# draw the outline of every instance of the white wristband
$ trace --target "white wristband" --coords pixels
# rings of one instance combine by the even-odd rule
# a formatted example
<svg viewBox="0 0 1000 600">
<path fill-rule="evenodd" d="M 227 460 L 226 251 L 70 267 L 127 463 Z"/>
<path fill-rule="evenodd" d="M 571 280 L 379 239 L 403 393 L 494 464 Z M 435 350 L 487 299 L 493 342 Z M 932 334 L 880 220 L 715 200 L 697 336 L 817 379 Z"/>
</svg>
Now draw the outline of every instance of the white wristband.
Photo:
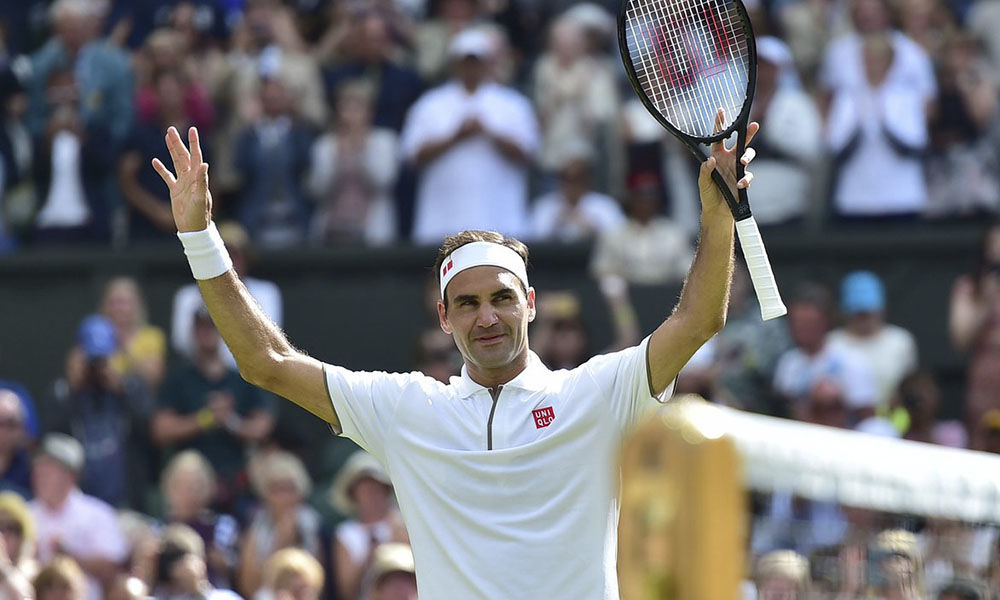
<svg viewBox="0 0 1000 600">
<path fill-rule="evenodd" d="M 192 273 L 195 279 L 200 280 L 212 279 L 225 273 L 231 269 L 233 264 L 214 222 L 210 222 L 205 230 L 190 232 L 178 232 L 178 237 L 182 243 L 191 268 Z"/>
</svg>

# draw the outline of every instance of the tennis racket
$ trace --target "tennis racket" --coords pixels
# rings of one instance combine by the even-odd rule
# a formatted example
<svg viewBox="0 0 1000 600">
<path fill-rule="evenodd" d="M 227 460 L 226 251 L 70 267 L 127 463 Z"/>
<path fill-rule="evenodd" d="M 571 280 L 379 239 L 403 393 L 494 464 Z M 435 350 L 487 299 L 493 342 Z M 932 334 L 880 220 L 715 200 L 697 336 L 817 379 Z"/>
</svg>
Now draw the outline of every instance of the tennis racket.
<svg viewBox="0 0 1000 600">
<path fill-rule="evenodd" d="M 755 41 L 747 12 L 740 0 L 622 0 L 618 21 L 619 45 L 624 65 L 632 85 L 646 109 L 702 162 L 708 158 L 702 146 L 722 141 L 737 132 L 736 157 L 743 157 L 749 114 L 754 94 L 757 65 Z M 781 299 L 757 224 L 752 215 L 746 189 L 739 189 L 736 199 L 717 168 L 712 174 L 736 220 L 736 229 L 764 320 L 784 315 L 787 311 Z M 743 163 L 737 159 L 737 181 L 745 175 Z M 722 127 L 716 123 L 719 108 L 724 111 Z"/>
</svg>

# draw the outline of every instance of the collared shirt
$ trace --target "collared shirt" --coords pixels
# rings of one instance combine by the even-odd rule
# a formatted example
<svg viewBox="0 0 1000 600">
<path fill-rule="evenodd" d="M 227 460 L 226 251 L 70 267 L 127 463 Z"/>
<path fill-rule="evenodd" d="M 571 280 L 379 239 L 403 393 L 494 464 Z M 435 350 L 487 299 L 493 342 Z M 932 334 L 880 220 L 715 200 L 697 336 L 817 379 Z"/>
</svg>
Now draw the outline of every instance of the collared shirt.
<svg viewBox="0 0 1000 600">
<path fill-rule="evenodd" d="M 660 403 L 651 394 L 646 358 L 648 338 L 634 348 L 596 357 L 574 370 L 551 371 L 531 352 L 526 369 L 494 393 L 471 380 L 466 369 L 446 385 L 419 373 L 352 372 L 339 367 L 325 365 L 328 390 L 344 434 L 375 456 L 391 476 L 414 551 L 419 596 L 424 600 L 524 598 L 567 599 L 617 599 L 616 554 L 618 507 L 616 454 L 623 434 Z"/>
<path fill-rule="evenodd" d="M 100 558 L 120 563 L 125 560 L 128 552 L 126 542 L 119 527 L 113 507 L 98 499 L 85 494 L 78 489 L 74 489 L 60 508 L 53 510 L 38 499 L 34 500 L 29 504 L 37 529 L 38 556 L 42 563 L 47 563 L 53 558 L 56 540 L 72 556 L 84 558 Z M 88 598 L 95 600 L 101 597 L 99 583 L 93 578 L 88 576 Z"/>
</svg>

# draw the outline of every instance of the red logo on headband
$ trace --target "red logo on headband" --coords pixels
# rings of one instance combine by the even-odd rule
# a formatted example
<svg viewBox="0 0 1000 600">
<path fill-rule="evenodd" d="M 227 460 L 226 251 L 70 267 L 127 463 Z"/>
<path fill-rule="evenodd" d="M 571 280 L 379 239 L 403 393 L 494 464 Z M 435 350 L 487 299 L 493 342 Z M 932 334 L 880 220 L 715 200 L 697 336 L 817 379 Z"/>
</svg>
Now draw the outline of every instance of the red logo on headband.
<svg viewBox="0 0 1000 600">
<path fill-rule="evenodd" d="M 447 264 L 444 267 L 442 271 L 442 277 L 443 277 L 452 269 L 454 265 L 452 260 L 449 260 Z"/>
</svg>

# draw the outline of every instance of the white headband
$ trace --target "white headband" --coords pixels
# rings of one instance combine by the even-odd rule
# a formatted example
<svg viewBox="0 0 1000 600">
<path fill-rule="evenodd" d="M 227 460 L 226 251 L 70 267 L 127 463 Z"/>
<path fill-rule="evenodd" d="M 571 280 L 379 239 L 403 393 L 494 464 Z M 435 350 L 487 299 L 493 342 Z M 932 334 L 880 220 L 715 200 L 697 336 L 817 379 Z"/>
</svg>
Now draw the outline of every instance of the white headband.
<svg viewBox="0 0 1000 600">
<path fill-rule="evenodd" d="M 443 261 L 440 274 L 440 287 L 442 300 L 446 288 L 451 279 L 460 272 L 476 266 L 494 266 L 504 268 L 518 277 L 527 290 L 528 282 L 525 263 L 523 259 L 517 252 L 510 248 L 496 243 L 479 241 L 464 245 L 455 250 Z"/>
</svg>

